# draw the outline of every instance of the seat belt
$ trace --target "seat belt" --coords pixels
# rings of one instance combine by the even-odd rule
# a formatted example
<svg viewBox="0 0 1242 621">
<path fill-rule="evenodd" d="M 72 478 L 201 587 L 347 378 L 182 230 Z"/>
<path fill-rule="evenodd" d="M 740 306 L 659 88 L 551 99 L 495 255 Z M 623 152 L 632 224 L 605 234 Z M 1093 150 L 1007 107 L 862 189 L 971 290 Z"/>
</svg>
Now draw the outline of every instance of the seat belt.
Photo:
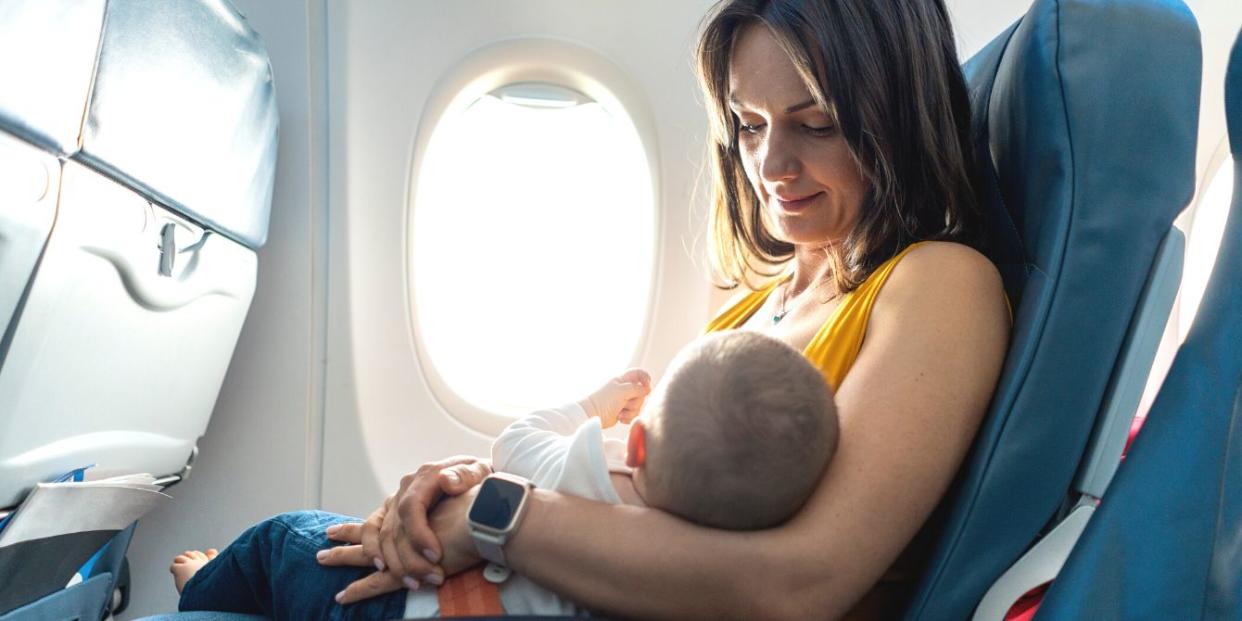
<svg viewBox="0 0 1242 621">
<path fill-rule="evenodd" d="M 437 594 L 441 617 L 503 616 L 505 613 L 497 585 L 484 577 L 484 564 L 480 564 L 471 569 L 447 578 L 438 589 Z"/>
</svg>

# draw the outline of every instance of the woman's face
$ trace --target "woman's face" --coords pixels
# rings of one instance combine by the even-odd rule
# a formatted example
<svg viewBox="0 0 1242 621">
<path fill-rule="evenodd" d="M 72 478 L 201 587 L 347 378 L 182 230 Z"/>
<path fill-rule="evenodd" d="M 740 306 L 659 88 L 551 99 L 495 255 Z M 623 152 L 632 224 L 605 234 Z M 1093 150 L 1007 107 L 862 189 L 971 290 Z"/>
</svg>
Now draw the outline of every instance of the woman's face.
<svg viewBox="0 0 1242 621">
<path fill-rule="evenodd" d="M 729 105 L 740 121 L 738 144 L 748 180 L 761 201 L 772 235 L 797 246 L 820 247 L 844 239 L 857 223 L 867 184 L 831 114 L 817 106 L 791 61 L 766 26 L 752 25 L 743 30 L 736 41 L 731 58 Z"/>
</svg>

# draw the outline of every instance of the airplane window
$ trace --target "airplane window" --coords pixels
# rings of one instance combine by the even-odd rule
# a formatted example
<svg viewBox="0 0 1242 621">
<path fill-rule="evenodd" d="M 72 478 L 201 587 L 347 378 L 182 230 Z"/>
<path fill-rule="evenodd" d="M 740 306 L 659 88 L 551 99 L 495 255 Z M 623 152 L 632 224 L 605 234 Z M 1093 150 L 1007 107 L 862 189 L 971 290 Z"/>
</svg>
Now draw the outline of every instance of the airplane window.
<svg viewBox="0 0 1242 621">
<path fill-rule="evenodd" d="M 1188 240 L 1179 311 L 1179 338 L 1184 340 L 1192 324 L 1212 272 L 1222 238 L 1233 193 L 1234 175 L 1234 164 L 1232 158 L 1226 158 L 1208 184 L 1206 191 L 1194 215 Z"/>
<path fill-rule="evenodd" d="M 416 335 L 433 389 L 448 408 L 460 401 L 495 414 L 513 415 L 578 399 L 634 362 L 643 342 L 654 275 L 656 211 L 650 164 L 635 127 L 624 109 L 596 101 L 573 89 L 546 83 L 517 83 L 498 88 L 457 109 L 448 110 L 433 131 L 415 183 L 409 269 Z"/>
</svg>

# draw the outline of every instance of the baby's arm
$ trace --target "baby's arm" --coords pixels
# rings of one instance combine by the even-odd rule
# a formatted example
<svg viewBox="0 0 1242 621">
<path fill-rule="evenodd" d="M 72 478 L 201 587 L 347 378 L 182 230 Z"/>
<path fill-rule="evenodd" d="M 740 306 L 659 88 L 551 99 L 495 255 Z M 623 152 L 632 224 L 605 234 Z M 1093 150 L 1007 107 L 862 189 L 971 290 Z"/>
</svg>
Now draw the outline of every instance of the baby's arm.
<svg viewBox="0 0 1242 621">
<path fill-rule="evenodd" d="M 644 401 L 651 390 L 651 377 L 646 371 L 639 369 L 631 369 L 620 376 L 609 381 L 602 387 L 578 403 L 583 409 L 588 417 L 600 417 L 602 428 L 607 429 L 619 422 L 627 424 L 637 417 Z"/>
<path fill-rule="evenodd" d="M 607 383 L 591 395 L 575 404 L 555 409 L 541 410 L 526 416 L 508 426 L 494 442 L 492 448 L 493 465 L 496 470 L 508 472 L 531 479 L 537 478 L 543 469 L 562 462 L 561 456 L 569 449 L 571 439 L 576 430 L 591 417 L 598 417 L 602 428 L 611 427 L 619 421 L 627 423 L 636 417 L 644 399 L 650 391 L 650 377 L 645 371 L 631 370 Z"/>
</svg>

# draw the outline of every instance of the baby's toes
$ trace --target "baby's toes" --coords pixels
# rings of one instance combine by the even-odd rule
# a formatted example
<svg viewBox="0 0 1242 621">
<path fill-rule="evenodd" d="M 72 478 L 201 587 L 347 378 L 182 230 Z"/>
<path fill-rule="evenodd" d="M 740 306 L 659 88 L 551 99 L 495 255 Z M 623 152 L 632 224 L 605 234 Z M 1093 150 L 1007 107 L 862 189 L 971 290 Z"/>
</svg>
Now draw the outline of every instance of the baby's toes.
<svg viewBox="0 0 1242 621">
<path fill-rule="evenodd" d="M 213 559 L 219 554 L 218 550 L 213 548 L 209 548 L 206 552 L 205 556 L 208 560 Z"/>
</svg>

